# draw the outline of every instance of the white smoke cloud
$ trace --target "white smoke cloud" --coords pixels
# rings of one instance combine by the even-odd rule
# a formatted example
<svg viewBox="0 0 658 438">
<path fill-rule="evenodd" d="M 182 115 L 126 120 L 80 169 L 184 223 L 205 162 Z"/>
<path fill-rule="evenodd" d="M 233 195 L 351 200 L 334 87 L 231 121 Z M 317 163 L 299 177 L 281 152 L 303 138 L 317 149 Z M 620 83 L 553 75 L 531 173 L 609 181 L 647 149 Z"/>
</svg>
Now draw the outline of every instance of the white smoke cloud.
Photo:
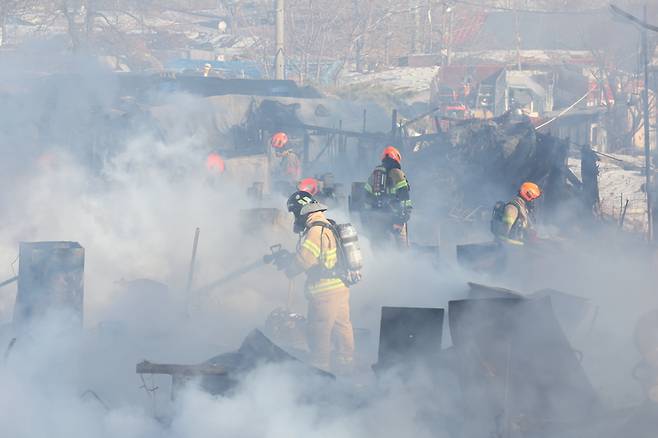
<svg viewBox="0 0 658 438">
<path fill-rule="evenodd" d="M 458 399 L 454 381 L 444 394 L 433 378 L 418 370 L 405 380 L 391 375 L 381 380 L 330 383 L 305 375 L 296 366 L 267 365 L 245 376 L 233 394 L 216 398 L 193 387 L 183 392 L 173 405 L 169 400 L 169 377 L 157 377 L 146 382 L 158 387 L 154 402 L 142 388 L 134 367 L 142 358 L 158 362 L 199 363 L 219 353 L 234 349 L 252 328 L 263 325 L 269 311 L 286 303 L 287 280 L 272 267 L 266 267 L 196 300 L 188 318 L 188 300 L 184 288 L 195 226 L 202 229 L 195 286 L 203 285 L 261 257 L 273 243 L 282 242 L 292 250 L 295 238 L 287 229 L 270 233 L 242 232 L 239 211 L 251 206 L 245 198 L 245 187 L 224 179 L 209 185 L 203 164 L 208 147 L 200 137 L 177 135 L 177 141 L 166 143 L 152 134 L 138 132 L 116 145 L 116 150 L 97 167 L 89 166 L 78 150 L 62 142 L 42 151 L 36 144 L 24 151 L 4 140 L 33 136 L 18 125 L 0 136 L 3 151 L 16 166 L 5 165 L 0 180 L 7 189 L 0 196 L 0 272 L 3 278 L 15 276 L 15 260 L 19 241 L 76 240 L 86 248 L 85 289 L 85 333 L 76 335 L 64 331 L 56 318 L 46 321 L 27 337 L 20 336 L 5 366 L 0 366 L 0 435 L 14 438 L 177 437 L 280 437 L 443 436 Z M 578 252 L 578 265 L 570 259 L 543 271 L 523 287 L 524 292 L 550 286 L 589 298 L 601 308 L 595 328 L 573 339 L 584 352 L 584 363 L 596 385 L 614 405 L 637 402 L 639 390 L 630 382 L 630 367 L 638 357 L 630 340 L 635 319 L 646 307 L 656 307 L 648 265 L 638 266 L 630 250 L 597 243 Z M 373 252 L 364 238 L 365 280 L 351 290 L 354 327 L 370 330 L 361 365 L 374 363 L 381 305 L 447 307 L 448 301 L 466 295 L 465 280 L 475 277 L 447 263 L 437 272 L 425 258 L 415 253 Z M 77 131 L 90 102 L 84 97 L 67 102 L 65 98 L 48 111 L 62 111 L 57 132 Z M 0 289 L 0 319 L 10 322 L 15 288 Z M 73 62 L 70 67 L 82 71 L 89 89 L 103 86 L 102 76 L 95 68 L 85 74 L 85 63 Z M 166 288 L 122 289 L 120 280 L 150 279 L 162 283 Z M 179 96 L 169 99 L 182 113 L 197 107 L 197 98 Z M 293 310 L 304 312 L 306 306 L 297 280 Z M 13 335 L 7 326 L 0 335 L 0 352 Z M 507 279 L 484 279 L 500 286 L 515 284 Z M 36 111 L 27 119 L 36 126 L 43 112 Z M 273 198 L 270 205 L 283 208 L 284 198 Z M 88 392 L 90 388 L 107 404 L 109 411 Z M 446 260 L 453 248 L 441 248 Z M 414 189 L 413 196 L 424 196 L 422 189 Z M 28 106 L 40 107 L 40 101 L 28 101 Z"/>
</svg>

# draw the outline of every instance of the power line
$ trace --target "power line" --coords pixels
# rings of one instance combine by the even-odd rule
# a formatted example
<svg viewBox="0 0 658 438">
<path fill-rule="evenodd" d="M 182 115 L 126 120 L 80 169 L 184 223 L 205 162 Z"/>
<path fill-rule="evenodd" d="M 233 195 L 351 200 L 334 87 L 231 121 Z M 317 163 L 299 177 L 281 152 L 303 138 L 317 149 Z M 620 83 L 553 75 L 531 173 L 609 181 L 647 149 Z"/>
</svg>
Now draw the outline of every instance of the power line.
<svg viewBox="0 0 658 438">
<path fill-rule="evenodd" d="M 576 101 L 571 105 L 563 110 L 557 115 L 551 119 L 547 121 L 536 127 L 536 131 L 550 124 L 556 120 L 560 118 L 565 114 L 574 108 L 581 102 L 590 94 L 592 90 L 588 90 L 581 98 Z"/>
<path fill-rule="evenodd" d="M 638 18 L 623 10 L 619 8 L 614 5 L 610 4 L 610 8 L 613 13 L 626 19 L 634 23 L 645 29 L 653 31 L 658 33 L 658 26 L 652 25 L 645 21 Z"/>
</svg>

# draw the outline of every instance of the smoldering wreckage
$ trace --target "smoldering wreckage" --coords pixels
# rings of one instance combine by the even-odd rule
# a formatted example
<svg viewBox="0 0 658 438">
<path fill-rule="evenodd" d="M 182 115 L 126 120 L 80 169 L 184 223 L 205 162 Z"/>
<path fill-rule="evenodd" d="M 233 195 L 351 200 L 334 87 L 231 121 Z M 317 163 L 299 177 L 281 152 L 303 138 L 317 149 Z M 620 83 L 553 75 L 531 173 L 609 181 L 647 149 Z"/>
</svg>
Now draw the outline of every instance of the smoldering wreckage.
<svg viewBox="0 0 658 438">
<path fill-rule="evenodd" d="M 346 375 L 308 366 L 305 316 L 291 312 L 290 300 L 250 333 L 236 351 L 224 352 L 201 363 L 160 363 L 146 359 L 135 365 L 138 375 L 162 374 L 171 376 L 173 399 L 190 384 L 218 397 L 230 397 L 250 372 L 266 363 L 295 363 L 329 387 L 343 381 L 355 385 L 350 401 L 356 411 L 368 403 L 362 388 L 394 374 L 405 380 L 421 370 L 428 375 L 437 398 L 449 393 L 448 409 L 430 408 L 422 414 L 433 433 L 464 437 L 649 436 L 658 422 L 655 391 L 658 368 L 654 352 L 658 346 L 658 313 L 650 312 L 637 323 L 636 340 L 643 360 L 632 372 L 648 396 L 643 404 L 627 409 L 611 409 L 591 382 L 581 362 L 585 353 L 575 350 L 569 339 L 583 327 L 596 324 L 596 302 L 580 297 L 577 290 L 560 291 L 548 288 L 534 272 L 547 266 L 554 267 L 574 248 L 589 249 L 592 235 L 614 234 L 627 247 L 639 245 L 634 236 L 626 236 L 598 214 L 597 153 L 585 147 L 575 151 L 581 158 L 581 175 L 575 175 L 567 165 L 567 158 L 574 153 L 571 143 L 537 132 L 527 118 L 510 113 L 496 119 L 452 121 L 449 129 L 430 134 L 410 135 L 408 129 L 424 117 L 402 122 L 394 111 L 392 117 L 374 104 L 348 103 L 287 82 L 226 80 L 123 76 L 117 97 L 108 108 L 98 108 L 87 121 L 93 127 L 72 139 L 73 147 L 94 143 L 93 151 L 86 150 L 88 167 L 96 169 L 115 152 L 112 144 L 131 135 L 131 128 L 147 126 L 165 142 L 192 135 L 203 137 L 201 143 L 222 146 L 207 149 L 209 181 L 220 189 L 225 180 L 239 181 L 253 207 L 240 213 L 244 230 L 259 229 L 278 237 L 281 225 L 288 226 L 287 212 L 281 210 L 281 196 L 293 193 L 301 177 L 316 177 L 317 197 L 355 224 L 365 246 L 370 239 L 362 213 L 367 209 L 366 177 L 384 145 L 395 144 L 401 152 L 410 183 L 414 218 L 406 236 L 409 246 L 399 252 L 441 275 L 456 267 L 449 262 L 455 247 L 457 263 L 475 280 L 444 308 L 382 306 L 376 363 L 368 363 L 366 351 L 375 344 L 368 330 L 355 327 L 356 349 L 354 369 Z M 83 316 L 85 249 L 76 242 L 24 242 L 20 246 L 18 275 L 1 283 L 2 287 L 18 282 L 13 322 L 2 330 L 6 345 L 5 361 L 10 361 L 14 346 L 29 341 L 29 327 L 53 309 L 67 309 L 72 327 L 82 330 Z M 536 213 L 545 229 L 559 230 L 560 239 L 542 239 L 535 245 L 509 251 L 487 234 L 492 205 L 511 196 L 522 181 L 535 181 L 543 190 Z M 217 272 L 219 279 L 199 287 L 194 276 L 200 233 L 196 232 L 185 293 L 192 296 L 219 289 L 275 262 L 283 248 L 256 248 L 252 262 L 232 272 Z M 153 88 L 198 93 L 199 112 L 186 119 L 172 104 L 151 101 Z M 290 157 L 270 147 L 270 138 L 277 132 L 286 132 L 301 173 L 289 175 Z M 57 143 L 57 115 L 45 112 L 34 139 Z M 126 288 L 167 288 L 154 280 L 130 281 Z M 75 78 L 58 78 L 50 93 L 56 94 Z M 440 238 L 433 232 L 440 222 L 449 236 Z M 522 292 L 496 287 L 500 283 L 520 286 Z M 6 95 L 7 104 L 21 95 Z M 102 404 L 102 394 L 91 392 Z"/>
</svg>

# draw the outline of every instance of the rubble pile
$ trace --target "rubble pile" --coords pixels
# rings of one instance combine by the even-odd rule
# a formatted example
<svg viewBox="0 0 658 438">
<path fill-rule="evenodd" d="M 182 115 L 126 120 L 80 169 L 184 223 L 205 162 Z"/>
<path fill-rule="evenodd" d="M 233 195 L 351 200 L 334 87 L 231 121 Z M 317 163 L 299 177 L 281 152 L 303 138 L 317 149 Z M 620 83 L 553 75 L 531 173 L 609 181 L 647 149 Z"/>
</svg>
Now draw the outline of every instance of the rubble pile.
<svg viewBox="0 0 658 438">
<path fill-rule="evenodd" d="M 596 11 L 560 12 L 538 0 L 520 11 L 459 2 L 432 3 L 396 12 L 389 2 L 360 2 L 325 13 L 325 3 L 217 2 L 144 2 L 116 2 L 62 1 L 58 4 L 0 2 L 0 77 L 0 176 L 3 180 L 0 222 L 0 348 L 6 345 L 0 368 L 0 429 L 8 438 L 247 436 L 399 436 L 461 438 L 605 438 L 654 436 L 658 422 L 658 301 L 655 295 L 657 250 L 651 239 L 652 194 L 658 192 L 650 162 L 618 151 L 639 152 L 640 140 L 656 140 L 639 128 L 640 116 L 657 110 L 640 108 L 641 75 L 608 70 L 604 43 L 576 51 L 558 38 L 533 38 L 564 18 L 571 25 Z M 40 33 L 48 50 L 18 46 Z M 403 45 L 398 30 L 409 37 L 409 55 L 394 61 Z M 499 35 L 490 45 L 470 45 L 479 35 Z"/>
<path fill-rule="evenodd" d="M 487 216 L 490 212 L 490 206 L 510 193 L 523 181 L 535 181 L 545 189 L 541 208 L 549 211 L 561 205 L 572 203 L 582 204 L 578 213 L 590 211 L 588 216 L 593 217 L 593 211 L 582 201 L 583 191 L 582 182 L 570 177 L 567 161 L 570 144 L 550 135 L 537 133 L 528 118 L 519 118 L 509 113 L 498 118 L 485 120 L 474 119 L 456 123 L 447 133 L 440 134 L 433 142 L 411 155 L 409 164 L 413 177 L 425 186 L 441 187 L 439 203 L 434 198 L 430 201 L 433 207 L 447 215 L 454 211 L 472 212 L 483 208 Z"/>
</svg>

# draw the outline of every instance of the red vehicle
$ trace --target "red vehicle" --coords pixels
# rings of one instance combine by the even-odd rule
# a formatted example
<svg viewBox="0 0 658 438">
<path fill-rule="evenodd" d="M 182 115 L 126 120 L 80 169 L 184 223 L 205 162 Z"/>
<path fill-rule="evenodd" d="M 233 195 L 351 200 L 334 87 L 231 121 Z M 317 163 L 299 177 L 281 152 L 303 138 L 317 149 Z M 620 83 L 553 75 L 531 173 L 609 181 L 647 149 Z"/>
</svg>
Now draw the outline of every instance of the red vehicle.
<svg viewBox="0 0 658 438">
<path fill-rule="evenodd" d="M 442 115 L 447 118 L 463 120 L 470 117 L 470 112 L 468 108 L 465 104 L 457 102 L 453 102 L 445 106 L 442 112 Z"/>
</svg>

